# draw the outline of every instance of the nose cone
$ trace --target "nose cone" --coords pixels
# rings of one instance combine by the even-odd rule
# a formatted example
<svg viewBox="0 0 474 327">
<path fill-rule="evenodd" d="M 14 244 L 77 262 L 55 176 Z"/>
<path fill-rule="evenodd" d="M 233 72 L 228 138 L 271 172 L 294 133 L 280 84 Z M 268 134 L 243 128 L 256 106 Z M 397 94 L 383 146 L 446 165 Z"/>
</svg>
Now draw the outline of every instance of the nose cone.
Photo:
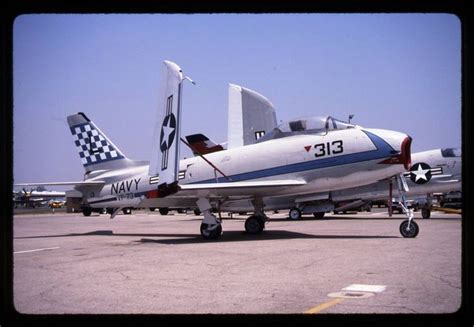
<svg viewBox="0 0 474 327">
<path fill-rule="evenodd" d="M 388 158 L 379 163 L 386 164 L 402 164 L 406 170 L 409 170 L 411 166 L 411 146 L 412 138 L 406 134 L 394 131 L 378 129 L 366 129 L 367 131 L 376 135 L 382 139 L 386 144 L 388 146 L 392 149 L 388 155 Z"/>
</svg>

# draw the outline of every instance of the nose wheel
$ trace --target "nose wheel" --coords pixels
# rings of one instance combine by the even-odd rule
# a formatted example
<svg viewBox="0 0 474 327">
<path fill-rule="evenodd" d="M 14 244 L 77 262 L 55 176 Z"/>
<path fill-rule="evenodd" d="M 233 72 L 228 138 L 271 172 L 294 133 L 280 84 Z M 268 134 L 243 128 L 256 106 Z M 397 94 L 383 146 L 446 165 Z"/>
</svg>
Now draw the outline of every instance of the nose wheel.
<svg viewBox="0 0 474 327">
<path fill-rule="evenodd" d="M 415 221 L 407 219 L 408 220 L 403 221 L 401 224 L 399 229 L 402 236 L 406 238 L 413 238 L 417 236 L 419 232 L 419 228 L 418 224 Z"/>
<path fill-rule="evenodd" d="M 399 228 L 401 235 L 405 238 L 413 238 L 417 236 L 419 232 L 419 227 L 417 223 L 413 219 L 414 215 L 412 210 L 408 208 L 406 201 L 405 194 L 409 190 L 405 180 L 403 174 L 397 176 L 397 182 L 398 188 L 400 195 L 400 204 L 408 219 L 402 222 Z"/>
</svg>

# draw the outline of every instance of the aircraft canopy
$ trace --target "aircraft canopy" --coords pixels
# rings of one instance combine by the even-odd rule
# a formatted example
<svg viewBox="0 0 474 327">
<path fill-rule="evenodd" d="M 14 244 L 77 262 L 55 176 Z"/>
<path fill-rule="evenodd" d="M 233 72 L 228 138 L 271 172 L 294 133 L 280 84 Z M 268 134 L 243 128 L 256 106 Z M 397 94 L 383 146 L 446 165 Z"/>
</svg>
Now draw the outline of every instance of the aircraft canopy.
<svg viewBox="0 0 474 327">
<path fill-rule="evenodd" d="M 443 157 L 461 157 L 461 149 L 459 148 L 444 148 L 446 149 L 442 149 L 441 152 Z"/>
<path fill-rule="evenodd" d="M 324 134 L 333 130 L 340 130 L 350 128 L 354 128 L 355 126 L 346 122 L 336 119 L 330 116 L 323 117 L 321 116 L 316 116 L 314 117 L 310 117 L 294 119 L 282 123 L 257 141 L 257 143 L 279 138 L 301 134 L 316 134 L 320 133 Z"/>
</svg>

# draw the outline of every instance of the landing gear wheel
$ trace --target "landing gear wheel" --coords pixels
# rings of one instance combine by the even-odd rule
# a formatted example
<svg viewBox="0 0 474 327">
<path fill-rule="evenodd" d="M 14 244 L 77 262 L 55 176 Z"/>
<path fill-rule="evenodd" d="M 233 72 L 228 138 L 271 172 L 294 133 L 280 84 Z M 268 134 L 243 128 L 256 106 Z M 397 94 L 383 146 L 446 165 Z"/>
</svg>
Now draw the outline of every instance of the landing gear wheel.
<svg viewBox="0 0 474 327">
<path fill-rule="evenodd" d="M 431 210 L 423 208 L 421 211 L 421 214 L 424 219 L 428 219 L 430 218 Z"/>
<path fill-rule="evenodd" d="M 408 225 L 409 221 L 408 219 L 404 221 L 401 224 L 399 229 L 402 236 L 406 238 L 413 238 L 417 236 L 419 232 L 419 227 L 416 222 L 412 220 L 410 223 L 410 227 L 408 229 Z"/>
<path fill-rule="evenodd" d="M 84 207 L 82 210 L 84 216 L 90 216 L 92 212 L 92 209 L 89 207 Z"/>
<path fill-rule="evenodd" d="M 245 229 L 247 233 L 252 234 L 257 234 L 262 232 L 265 226 L 265 223 L 264 218 L 257 216 L 253 215 L 255 216 L 251 216 L 246 220 L 245 225 Z"/>
<path fill-rule="evenodd" d="M 202 236 L 204 239 L 213 240 L 217 239 L 222 233 L 222 226 L 219 224 L 216 228 L 212 230 L 208 230 L 208 226 L 210 225 L 202 223 L 200 227 L 200 231 Z"/>
<path fill-rule="evenodd" d="M 159 208 L 159 213 L 162 215 L 167 215 L 169 213 L 169 209 L 165 207 L 163 208 Z"/>
<path fill-rule="evenodd" d="M 315 218 L 320 219 L 324 217 L 325 213 L 326 212 L 314 212 L 313 215 Z"/>
<path fill-rule="evenodd" d="M 297 208 L 292 208 L 289 212 L 289 218 L 292 220 L 297 220 L 301 219 L 301 210 L 300 210 Z"/>
</svg>

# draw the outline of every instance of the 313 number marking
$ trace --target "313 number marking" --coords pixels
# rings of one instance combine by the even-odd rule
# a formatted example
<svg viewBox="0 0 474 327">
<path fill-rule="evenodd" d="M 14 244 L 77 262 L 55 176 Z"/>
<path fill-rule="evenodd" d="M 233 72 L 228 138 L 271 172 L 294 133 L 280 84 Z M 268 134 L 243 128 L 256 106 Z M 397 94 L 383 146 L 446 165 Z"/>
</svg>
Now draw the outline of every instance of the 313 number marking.
<svg viewBox="0 0 474 327">
<path fill-rule="evenodd" d="M 315 151 L 315 157 L 320 157 L 333 154 L 339 154 L 343 152 L 344 151 L 343 146 L 343 142 L 342 140 L 338 140 L 336 141 L 316 144 L 314 147 Z"/>
</svg>

